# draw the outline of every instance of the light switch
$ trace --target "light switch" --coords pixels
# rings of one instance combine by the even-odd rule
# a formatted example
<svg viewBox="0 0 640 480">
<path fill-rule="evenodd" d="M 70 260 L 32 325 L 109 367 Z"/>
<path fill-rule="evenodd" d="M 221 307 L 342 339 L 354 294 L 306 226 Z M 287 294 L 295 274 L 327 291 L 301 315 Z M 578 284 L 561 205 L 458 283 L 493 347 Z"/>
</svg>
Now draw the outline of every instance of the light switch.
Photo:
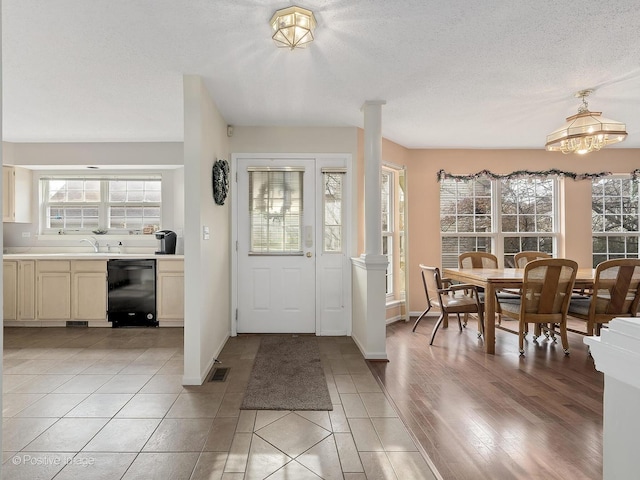
<svg viewBox="0 0 640 480">
<path fill-rule="evenodd" d="M 209 240 L 210 238 L 210 231 L 208 226 L 203 226 L 203 240 Z"/>
</svg>

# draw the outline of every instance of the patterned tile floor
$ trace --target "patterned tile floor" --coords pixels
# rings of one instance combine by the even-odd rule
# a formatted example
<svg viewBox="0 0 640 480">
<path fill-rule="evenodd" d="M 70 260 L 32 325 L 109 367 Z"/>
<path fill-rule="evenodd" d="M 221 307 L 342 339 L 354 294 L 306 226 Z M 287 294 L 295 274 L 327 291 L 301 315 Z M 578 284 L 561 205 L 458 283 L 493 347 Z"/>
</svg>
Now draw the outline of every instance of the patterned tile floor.
<svg viewBox="0 0 640 480">
<path fill-rule="evenodd" d="M 210 382 L 202 386 L 182 386 L 183 338 L 182 329 L 4 328 L 3 411 L 3 479 L 147 479 L 294 480 L 436 479 L 434 474 L 376 382 L 355 344 L 349 337 L 317 337 L 334 411 L 248 411 L 239 409 L 260 340 L 258 334 L 230 338 L 219 358 L 223 366 L 231 368 L 225 382 Z"/>
</svg>

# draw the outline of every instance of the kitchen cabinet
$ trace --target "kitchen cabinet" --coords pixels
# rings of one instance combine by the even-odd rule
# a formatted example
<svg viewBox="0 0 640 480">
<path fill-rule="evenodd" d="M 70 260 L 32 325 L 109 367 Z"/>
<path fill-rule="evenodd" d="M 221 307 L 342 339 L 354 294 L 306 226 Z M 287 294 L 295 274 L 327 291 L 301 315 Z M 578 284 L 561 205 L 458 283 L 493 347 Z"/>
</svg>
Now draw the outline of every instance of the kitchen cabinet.
<svg viewBox="0 0 640 480">
<path fill-rule="evenodd" d="M 10 320 L 17 320 L 17 261 L 3 261 L 3 318 L 5 321 Z"/>
<path fill-rule="evenodd" d="M 184 262 L 181 260 L 163 260 L 159 259 L 156 264 L 157 280 L 157 317 L 161 326 L 182 326 L 184 322 Z"/>
<path fill-rule="evenodd" d="M 37 260 L 37 315 L 39 320 L 71 320 L 71 262 L 67 260 Z"/>
<path fill-rule="evenodd" d="M 4 305 L 3 312 L 5 321 L 34 321 L 36 318 L 36 300 L 35 261 L 31 260 L 22 260 L 18 261 L 3 261 L 3 285 Z"/>
<path fill-rule="evenodd" d="M 27 223 L 31 223 L 32 174 L 30 170 L 23 168 L 11 166 L 3 166 L 3 222 Z"/>
<path fill-rule="evenodd" d="M 91 326 L 111 326 L 107 320 L 107 260 L 75 260 L 71 262 L 71 319 L 78 321 L 88 321 Z"/>
</svg>

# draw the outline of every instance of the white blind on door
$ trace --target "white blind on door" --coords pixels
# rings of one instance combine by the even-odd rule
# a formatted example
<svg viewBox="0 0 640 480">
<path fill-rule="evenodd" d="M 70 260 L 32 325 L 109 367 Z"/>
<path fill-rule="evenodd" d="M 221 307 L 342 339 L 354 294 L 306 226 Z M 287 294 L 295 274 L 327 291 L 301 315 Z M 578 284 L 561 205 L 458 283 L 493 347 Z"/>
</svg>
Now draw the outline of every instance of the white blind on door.
<svg viewBox="0 0 640 480">
<path fill-rule="evenodd" d="M 304 170 L 286 169 L 261 169 L 254 167 L 249 169 L 249 184 L 250 254 L 287 255 L 302 255 L 302 230 L 303 210 L 302 191 Z"/>
</svg>

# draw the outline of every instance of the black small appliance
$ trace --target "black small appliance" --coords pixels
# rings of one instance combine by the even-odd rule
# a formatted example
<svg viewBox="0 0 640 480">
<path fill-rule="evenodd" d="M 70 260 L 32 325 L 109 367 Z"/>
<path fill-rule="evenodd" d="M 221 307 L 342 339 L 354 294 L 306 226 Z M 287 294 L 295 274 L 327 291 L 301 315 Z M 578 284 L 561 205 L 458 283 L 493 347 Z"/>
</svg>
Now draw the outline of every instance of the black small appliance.
<svg viewBox="0 0 640 480">
<path fill-rule="evenodd" d="M 168 230 L 160 230 L 155 233 L 155 237 L 159 240 L 159 250 L 154 253 L 158 254 L 175 254 L 177 236 L 175 232 Z"/>
</svg>

